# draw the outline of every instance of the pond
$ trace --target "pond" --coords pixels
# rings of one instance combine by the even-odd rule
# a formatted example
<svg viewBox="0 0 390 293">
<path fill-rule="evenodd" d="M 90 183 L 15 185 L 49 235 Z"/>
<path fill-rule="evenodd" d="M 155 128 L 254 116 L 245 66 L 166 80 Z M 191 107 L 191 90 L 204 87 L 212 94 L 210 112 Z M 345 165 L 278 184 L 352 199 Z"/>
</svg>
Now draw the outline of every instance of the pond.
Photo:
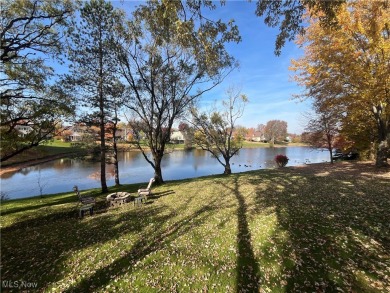
<svg viewBox="0 0 390 293">
<path fill-rule="evenodd" d="M 21 169 L 16 172 L 5 173 L 1 177 L 1 191 L 11 199 L 71 191 L 74 185 L 78 185 L 80 190 L 100 187 L 100 163 L 77 159 L 64 158 Z M 242 149 L 237 156 L 233 157 L 231 161 L 232 172 L 234 173 L 252 170 L 272 168 L 276 167 L 274 160 L 275 155 L 280 154 L 286 155 L 289 159 L 288 166 L 301 165 L 307 163 L 316 163 L 329 161 L 329 155 L 327 151 L 316 150 L 306 147 L 284 147 L 282 148 L 256 148 Z M 223 166 L 207 152 L 201 150 L 175 151 L 164 156 L 162 167 L 164 181 L 179 179 L 191 178 L 215 174 L 222 174 L 224 170 Z M 154 174 L 152 167 L 147 163 L 140 152 L 133 151 L 120 153 L 119 162 L 120 183 L 125 184 L 147 182 Z M 114 165 L 107 164 L 107 186 L 114 186 Z"/>
</svg>

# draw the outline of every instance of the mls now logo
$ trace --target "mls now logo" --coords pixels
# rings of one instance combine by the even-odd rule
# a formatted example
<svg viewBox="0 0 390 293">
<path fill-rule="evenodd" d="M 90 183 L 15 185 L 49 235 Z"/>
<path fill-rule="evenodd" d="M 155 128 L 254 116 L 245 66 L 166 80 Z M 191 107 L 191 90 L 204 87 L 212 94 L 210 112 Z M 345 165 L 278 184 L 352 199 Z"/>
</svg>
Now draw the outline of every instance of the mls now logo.
<svg viewBox="0 0 390 293">
<path fill-rule="evenodd" d="M 35 282 L 30 282 L 22 280 L 16 281 L 7 280 L 3 280 L 2 283 L 2 288 L 9 288 L 26 289 L 37 288 L 37 283 Z"/>
</svg>

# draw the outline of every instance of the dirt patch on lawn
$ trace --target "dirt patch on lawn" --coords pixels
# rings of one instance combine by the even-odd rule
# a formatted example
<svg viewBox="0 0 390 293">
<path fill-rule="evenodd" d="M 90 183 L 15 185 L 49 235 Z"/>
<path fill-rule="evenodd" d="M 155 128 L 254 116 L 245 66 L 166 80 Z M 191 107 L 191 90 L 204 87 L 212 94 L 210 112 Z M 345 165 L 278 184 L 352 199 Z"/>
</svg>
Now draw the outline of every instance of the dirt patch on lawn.
<svg viewBox="0 0 390 293">
<path fill-rule="evenodd" d="M 286 172 L 296 173 L 304 175 L 311 175 L 323 177 L 334 177 L 338 178 L 347 177 L 358 177 L 375 178 L 390 179 L 390 167 L 384 167 L 380 168 L 376 167 L 374 162 L 370 161 L 342 161 L 340 162 L 336 162 L 333 164 L 327 163 L 309 164 L 307 165 L 290 167 L 286 168 Z"/>
</svg>

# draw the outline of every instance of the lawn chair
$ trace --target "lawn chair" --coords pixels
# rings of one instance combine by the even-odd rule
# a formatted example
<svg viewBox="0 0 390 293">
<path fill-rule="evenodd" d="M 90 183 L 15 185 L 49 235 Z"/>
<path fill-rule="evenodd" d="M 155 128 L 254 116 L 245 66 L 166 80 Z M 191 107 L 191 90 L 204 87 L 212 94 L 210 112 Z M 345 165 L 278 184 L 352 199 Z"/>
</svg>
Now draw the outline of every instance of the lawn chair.
<svg viewBox="0 0 390 293">
<path fill-rule="evenodd" d="M 145 188 L 138 189 L 138 199 L 141 198 L 145 203 L 147 200 L 147 195 L 148 197 L 151 193 L 151 187 L 155 180 L 154 178 L 151 178 L 147 187 Z"/>
<path fill-rule="evenodd" d="M 73 188 L 73 189 L 76 193 L 78 197 L 80 205 L 79 210 L 79 216 L 81 219 L 84 215 L 85 211 L 89 211 L 91 216 L 92 214 L 93 216 L 93 208 L 96 202 L 95 198 L 91 197 L 81 196 L 77 186 L 75 185 Z"/>
</svg>

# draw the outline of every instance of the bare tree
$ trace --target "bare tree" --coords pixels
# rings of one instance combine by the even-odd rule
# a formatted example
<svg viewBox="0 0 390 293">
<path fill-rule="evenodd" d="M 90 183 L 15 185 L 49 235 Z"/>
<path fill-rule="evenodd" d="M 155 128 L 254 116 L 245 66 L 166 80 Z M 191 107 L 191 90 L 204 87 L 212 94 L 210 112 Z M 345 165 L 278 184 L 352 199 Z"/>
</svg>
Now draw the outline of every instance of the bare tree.
<svg viewBox="0 0 390 293">
<path fill-rule="evenodd" d="M 178 128 L 183 134 L 185 142 L 185 149 L 187 149 L 188 150 L 193 148 L 194 138 L 194 128 L 189 125 L 189 124 L 185 122 L 181 122 Z"/>
<path fill-rule="evenodd" d="M 307 124 L 305 130 L 308 134 L 306 140 L 312 147 L 319 148 L 326 148 L 329 153 L 330 161 L 333 165 L 333 150 L 337 141 L 337 138 L 339 134 L 340 122 L 340 115 L 332 109 L 328 109 L 315 104 L 314 107 L 315 112 L 311 114 L 306 114 Z"/>
<path fill-rule="evenodd" d="M 195 108 L 192 109 L 192 122 L 196 130 L 194 138 L 195 142 L 198 146 L 212 154 L 224 168 L 224 174 L 231 174 L 230 159 L 239 152 L 242 147 L 245 136 L 245 130 L 241 126 L 238 130 L 236 127 L 236 122 L 243 114 L 245 106 L 248 101 L 247 97 L 230 87 L 227 91 L 227 100 L 223 101 L 221 109 L 214 108 L 210 113 L 201 113 Z"/>
<path fill-rule="evenodd" d="M 264 133 L 266 138 L 269 142 L 272 147 L 275 143 L 275 141 L 283 141 L 287 136 L 287 122 L 280 120 L 270 120 L 272 121 L 268 121 L 264 129 Z"/>
</svg>

